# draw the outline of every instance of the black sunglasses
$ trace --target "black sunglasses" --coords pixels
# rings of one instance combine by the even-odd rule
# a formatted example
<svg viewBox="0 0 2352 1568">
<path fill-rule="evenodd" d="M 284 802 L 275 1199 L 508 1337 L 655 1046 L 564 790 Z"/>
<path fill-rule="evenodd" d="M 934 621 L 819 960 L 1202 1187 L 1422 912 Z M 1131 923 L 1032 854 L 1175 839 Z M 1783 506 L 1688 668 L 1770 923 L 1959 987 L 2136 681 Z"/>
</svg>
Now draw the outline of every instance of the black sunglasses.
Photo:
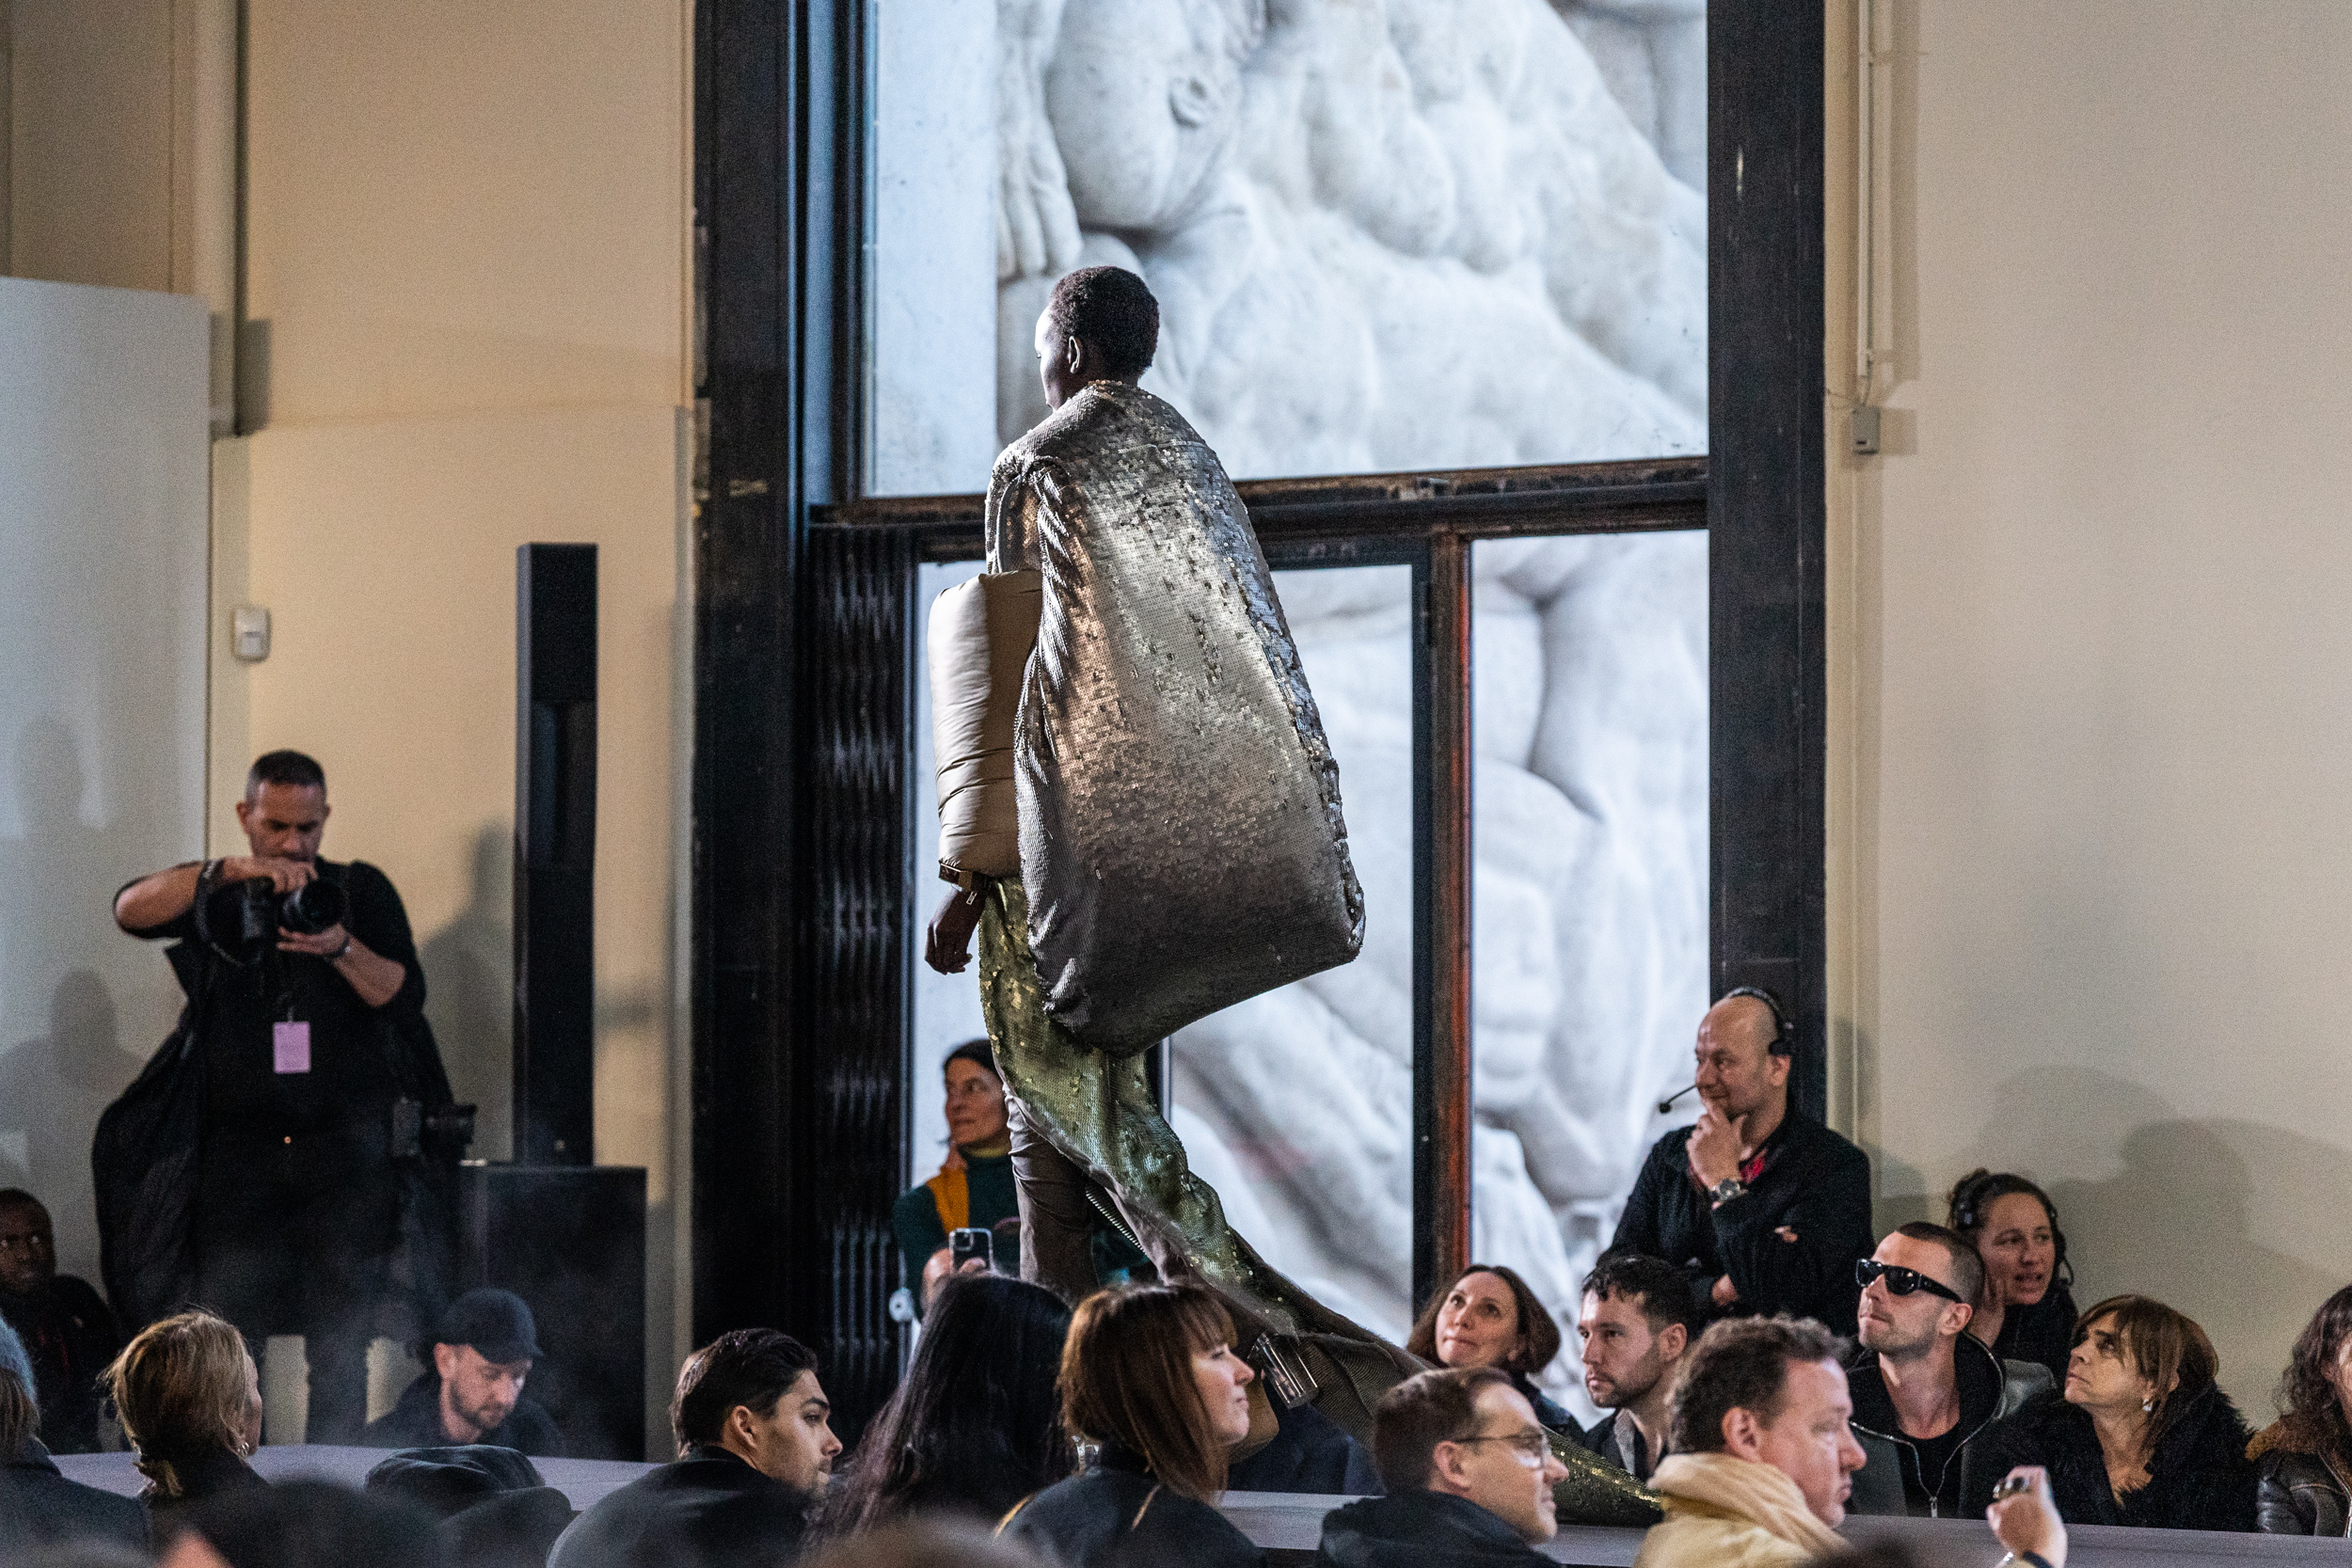
<svg viewBox="0 0 2352 1568">
<path fill-rule="evenodd" d="M 1961 1296 L 1938 1281 L 1909 1268 L 1885 1264 L 1873 1259 L 1862 1259 L 1855 1263 L 1854 1275 L 1857 1286 L 1866 1289 L 1875 1280 L 1883 1278 L 1889 1292 L 1897 1296 L 1907 1296 L 1922 1289 L 1950 1301 L 1965 1305 Z"/>
</svg>

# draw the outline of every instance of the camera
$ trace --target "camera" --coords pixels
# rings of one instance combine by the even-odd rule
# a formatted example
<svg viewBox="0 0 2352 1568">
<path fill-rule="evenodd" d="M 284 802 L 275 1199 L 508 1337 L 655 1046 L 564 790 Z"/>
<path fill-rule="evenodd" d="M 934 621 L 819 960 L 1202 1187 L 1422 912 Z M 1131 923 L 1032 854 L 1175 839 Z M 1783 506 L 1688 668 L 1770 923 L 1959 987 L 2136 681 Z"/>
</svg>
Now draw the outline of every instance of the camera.
<svg viewBox="0 0 2352 1568">
<path fill-rule="evenodd" d="M 342 886 L 319 877 L 281 895 L 268 878 L 256 878 L 220 885 L 198 905 L 199 934 L 231 963 L 249 964 L 275 948 L 280 928 L 307 935 L 326 931 L 344 921 L 348 904 Z"/>
</svg>

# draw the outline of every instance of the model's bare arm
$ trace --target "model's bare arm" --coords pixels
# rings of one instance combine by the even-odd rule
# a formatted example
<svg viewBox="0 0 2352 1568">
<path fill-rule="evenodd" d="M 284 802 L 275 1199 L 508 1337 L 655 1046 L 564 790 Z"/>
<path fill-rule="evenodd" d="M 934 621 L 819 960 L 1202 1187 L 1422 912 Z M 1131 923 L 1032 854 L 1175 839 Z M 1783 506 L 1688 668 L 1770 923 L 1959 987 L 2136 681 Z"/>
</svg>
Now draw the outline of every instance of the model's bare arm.
<svg viewBox="0 0 2352 1568">
<path fill-rule="evenodd" d="M 162 870 L 126 887 L 115 900 L 114 915 L 119 927 L 126 931 L 150 930 L 178 918 L 192 907 L 201 865 L 192 863 Z M 217 879 L 226 883 L 266 877 L 279 893 L 291 892 L 313 879 L 315 869 L 308 863 L 278 858 L 241 856 L 223 859 Z"/>
</svg>

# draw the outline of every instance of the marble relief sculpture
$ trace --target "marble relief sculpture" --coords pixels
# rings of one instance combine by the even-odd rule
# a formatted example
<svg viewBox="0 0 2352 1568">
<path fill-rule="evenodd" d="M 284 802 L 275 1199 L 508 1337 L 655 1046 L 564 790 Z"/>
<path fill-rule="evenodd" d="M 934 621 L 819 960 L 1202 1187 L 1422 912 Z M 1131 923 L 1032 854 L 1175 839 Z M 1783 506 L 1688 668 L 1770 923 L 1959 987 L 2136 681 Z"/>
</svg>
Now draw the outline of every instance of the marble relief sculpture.
<svg viewBox="0 0 2352 1568">
<path fill-rule="evenodd" d="M 1029 332 L 1056 278 L 1080 265 L 1120 264 L 1144 275 L 1164 309 L 1160 356 L 1142 383 L 1180 409 L 1240 477 L 1527 464 L 1696 452 L 1706 442 L 1705 199 L 1661 154 L 1691 167 L 1692 81 L 1704 82 L 1699 0 L 998 0 L 998 430 L 1009 441 L 1043 416 Z M 1692 536 L 1483 545 L 1476 555 L 1480 681 L 1475 1133 L 1478 1253 L 1520 1268 L 1571 1319 L 1573 1289 L 1653 1136 L 1650 1105 L 1685 1062 L 1704 997 L 1706 853 L 1705 542 Z M 1332 1306 L 1401 1338 L 1409 1249 L 1409 798 L 1393 750 L 1408 746 L 1403 596 L 1343 574 L 1284 574 L 1282 594 L 1343 772 L 1370 914 L 1362 959 L 1208 1019 L 1179 1036 L 1180 1132 L 1245 1233 Z"/>
</svg>

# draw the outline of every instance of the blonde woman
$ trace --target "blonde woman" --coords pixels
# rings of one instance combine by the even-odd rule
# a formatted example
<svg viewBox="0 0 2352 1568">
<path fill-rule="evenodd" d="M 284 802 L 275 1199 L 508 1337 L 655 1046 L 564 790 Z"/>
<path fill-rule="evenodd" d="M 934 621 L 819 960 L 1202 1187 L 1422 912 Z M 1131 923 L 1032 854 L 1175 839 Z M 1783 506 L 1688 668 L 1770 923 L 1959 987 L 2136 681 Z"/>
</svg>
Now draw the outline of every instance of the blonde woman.
<svg viewBox="0 0 2352 1568">
<path fill-rule="evenodd" d="M 161 1320 L 138 1333 L 101 1376 L 102 1390 L 115 1402 L 127 1437 L 137 1454 L 137 1467 L 151 1481 L 142 1494 L 151 1519 L 160 1521 L 173 1509 L 223 1494 L 267 1484 L 245 1463 L 259 1446 L 262 1411 L 257 1370 L 240 1334 L 228 1321 L 198 1309 Z"/>
</svg>

